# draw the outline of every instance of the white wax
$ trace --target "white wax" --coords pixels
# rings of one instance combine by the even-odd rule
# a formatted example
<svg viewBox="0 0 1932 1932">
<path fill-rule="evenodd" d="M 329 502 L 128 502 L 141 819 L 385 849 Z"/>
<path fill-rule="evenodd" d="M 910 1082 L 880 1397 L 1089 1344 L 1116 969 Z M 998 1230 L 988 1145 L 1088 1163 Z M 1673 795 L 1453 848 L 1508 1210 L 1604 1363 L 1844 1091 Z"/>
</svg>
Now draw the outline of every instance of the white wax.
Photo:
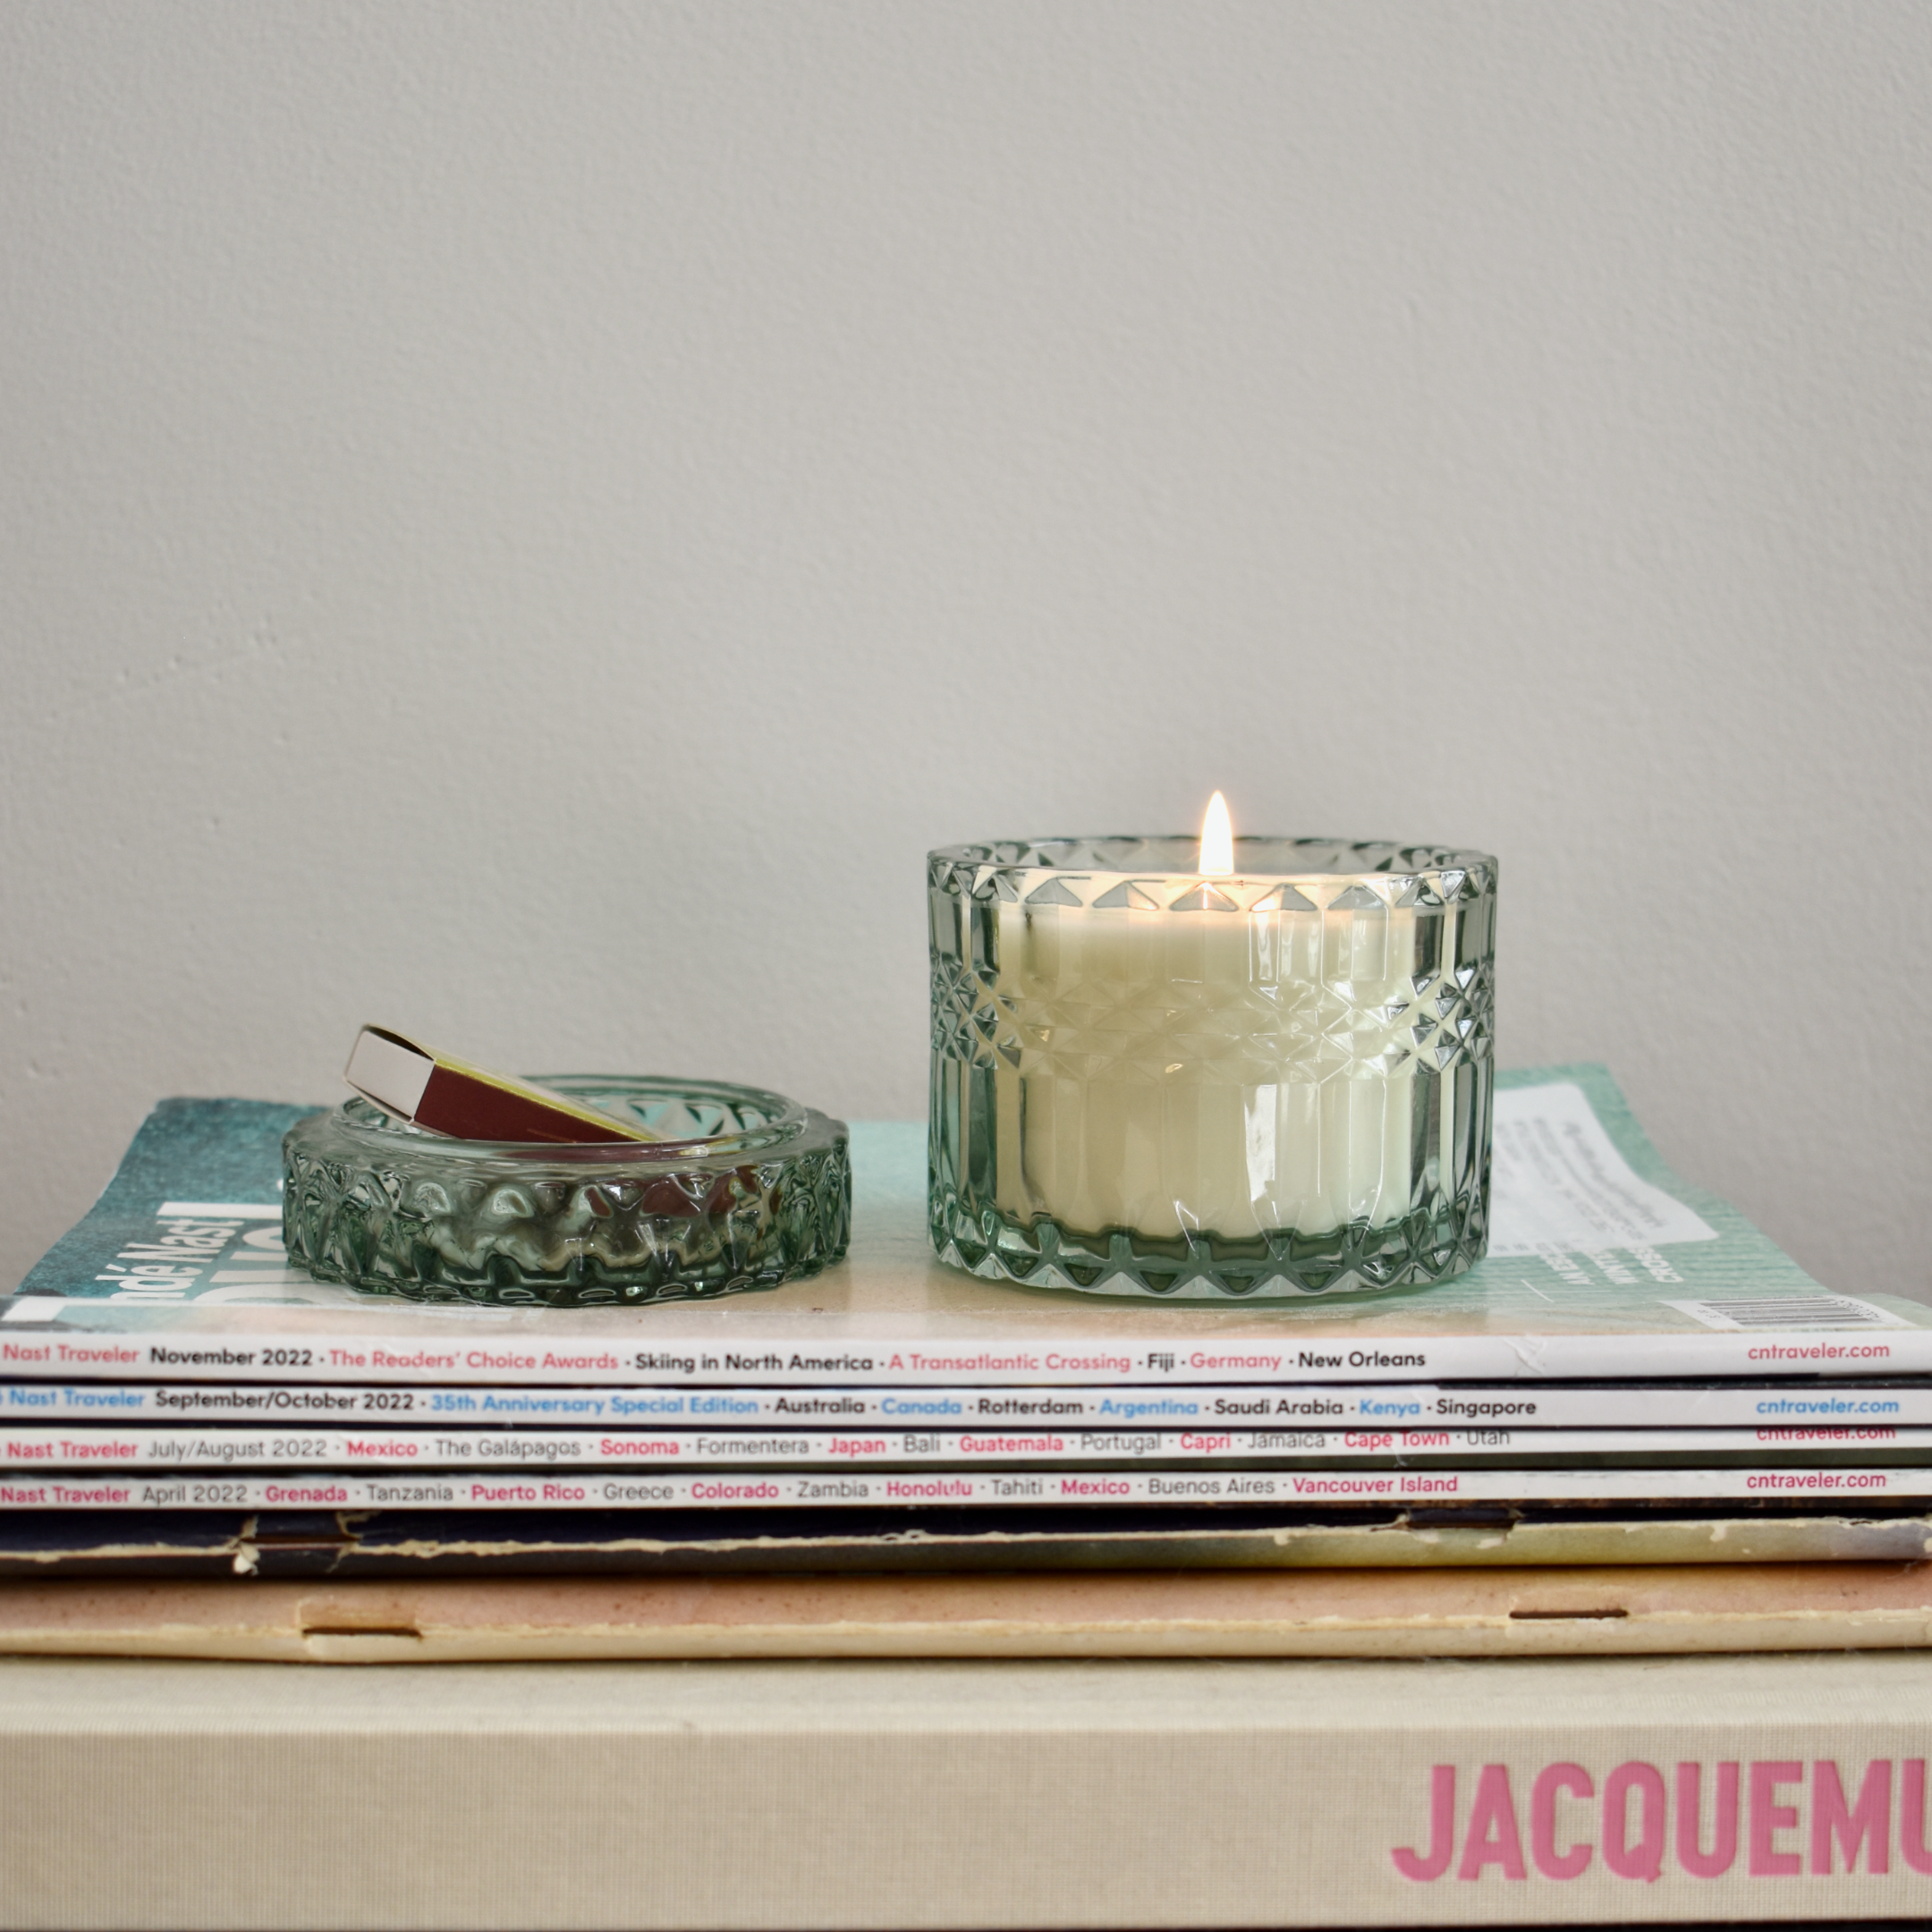
<svg viewBox="0 0 1932 1932">
<path fill-rule="evenodd" d="M 1351 1223 L 1387 1224 L 1408 1211 L 1419 1157 L 1413 1067 L 1405 1054 L 1419 936 L 1411 911 L 1180 912 L 1007 904 L 999 907 L 999 975 L 993 998 L 1013 1025 L 996 1063 L 999 1208 L 1023 1219 L 1043 1212 L 1074 1231 L 1123 1227 L 1162 1238 L 1197 1229 L 1238 1239 L 1280 1228 L 1322 1234 Z"/>
</svg>

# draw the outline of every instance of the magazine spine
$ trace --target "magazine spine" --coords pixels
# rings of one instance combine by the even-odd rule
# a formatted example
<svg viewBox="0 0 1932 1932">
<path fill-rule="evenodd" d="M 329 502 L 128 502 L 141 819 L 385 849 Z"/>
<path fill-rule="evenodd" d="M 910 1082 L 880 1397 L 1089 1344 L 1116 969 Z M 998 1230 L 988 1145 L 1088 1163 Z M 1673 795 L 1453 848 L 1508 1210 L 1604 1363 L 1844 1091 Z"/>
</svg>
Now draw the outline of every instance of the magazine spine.
<svg viewBox="0 0 1932 1932">
<path fill-rule="evenodd" d="M 1019 1467 L 987 1475 L 943 1470 L 895 1473 L 832 1470 L 809 1473 L 726 1470 L 709 1474 L 500 1470 L 486 1474 L 122 1475 L 70 1479 L 48 1475 L 0 1477 L 0 1510 L 275 1509 L 304 1511 L 398 1507 L 504 1510 L 730 1510 L 1080 1507 L 1101 1512 L 1124 1506 L 1264 1504 L 1316 1507 L 1362 1504 L 1397 1507 L 1492 1503 L 1699 1502 L 1751 1499 L 1924 1500 L 1929 1490 L 1924 1471 L 1897 1468 L 1490 1470 L 1198 1470 L 1145 1472 Z"/>
<path fill-rule="evenodd" d="M 248 1381 L 452 1385 L 486 1381 L 518 1386 L 842 1387 L 898 1385 L 1182 1386 L 1208 1384 L 1284 1387 L 1364 1381 L 1530 1383 L 1549 1380 L 1760 1378 L 1932 1375 L 1932 1330 L 1900 1329 L 1847 1341 L 1840 1333 L 1501 1335 L 1391 1337 L 1369 1346 L 1302 1347 L 1248 1342 L 1238 1347 L 1148 1348 L 1071 1343 L 956 1351 L 911 1347 L 884 1335 L 842 1340 L 829 1354 L 775 1344 L 711 1351 L 453 1343 L 442 1348 L 355 1335 L 319 1340 L 314 1328 L 171 1341 L 73 1326 L 29 1326 L 90 1309 L 88 1302 L 18 1296 L 0 1320 L 0 1376 L 21 1379 Z"/>
<path fill-rule="evenodd" d="M 775 1469 L 1191 1466 L 1289 1470 L 1811 1467 L 1876 1463 L 1894 1467 L 1932 1467 L 1932 1428 L 1841 1428 L 1508 1430 L 1033 1428 L 981 1431 L 790 1429 L 773 1432 L 745 1430 L 393 1429 L 98 1428 L 0 1428 L 0 1469 L 30 1475 L 43 1470 L 437 1469 L 476 1470 L 729 1468 Z"/>
<path fill-rule="evenodd" d="M 818 1389 L 556 1385 L 529 1389 L 469 1385 L 13 1381 L 0 1384 L 0 1419 L 15 1423 L 198 1422 L 207 1424 L 352 1422 L 402 1427 L 596 1425 L 598 1428 L 903 1427 L 1070 1425 L 1160 1426 L 1578 1428 L 1932 1426 L 1932 1383 L 1795 1383 L 1531 1385 L 1258 1385 L 994 1386 L 832 1386 Z"/>
</svg>

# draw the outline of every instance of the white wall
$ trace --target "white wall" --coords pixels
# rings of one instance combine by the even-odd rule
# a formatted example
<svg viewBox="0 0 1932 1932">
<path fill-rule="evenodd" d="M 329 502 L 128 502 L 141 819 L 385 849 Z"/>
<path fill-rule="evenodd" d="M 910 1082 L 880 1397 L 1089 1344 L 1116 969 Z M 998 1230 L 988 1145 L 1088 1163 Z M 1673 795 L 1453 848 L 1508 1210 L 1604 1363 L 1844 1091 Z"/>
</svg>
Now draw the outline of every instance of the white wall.
<svg viewBox="0 0 1932 1932">
<path fill-rule="evenodd" d="M 1928 532 L 1932 499 L 1932 11 L 1919 3 L 1288 4 L 1132 0 L 596 4 L 13 0 L 0 13 L 0 628 L 4 674 L 0 1116 L 7 1281 L 85 1207 L 151 1099 L 172 1090 L 326 1099 L 356 1024 L 375 1018 L 507 1065 L 656 1067 L 758 1080 L 854 1116 L 924 1107 L 923 850 L 974 835 L 1189 828 L 1217 784 L 1247 829 L 1445 839 L 1503 857 L 1502 1058 L 1608 1060 L 1673 1161 L 1738 1199 L 1818 1274 L 1849 1289 L 1927 1275 Z"/>
</svg>

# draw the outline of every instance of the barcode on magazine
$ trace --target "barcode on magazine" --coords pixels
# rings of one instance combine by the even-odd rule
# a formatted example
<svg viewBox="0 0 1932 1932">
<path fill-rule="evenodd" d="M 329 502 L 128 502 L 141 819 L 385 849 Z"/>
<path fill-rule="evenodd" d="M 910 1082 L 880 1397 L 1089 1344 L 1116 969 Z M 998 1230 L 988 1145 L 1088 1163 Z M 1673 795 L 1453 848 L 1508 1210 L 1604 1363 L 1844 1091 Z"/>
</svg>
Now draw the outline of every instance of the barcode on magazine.
<svg viewBox="0 0 1932 1932">
<path fill-rule="evenodd" d="M 1731 1331 L 1901 1328 L 1911 1326 L 1905 1318 L 1868 1301 L 1833 1293 L 1810 1296 L 1777 1295 L 1755 1298 L 1672 1301 L 1665 1304 L 1685 1313 L 1709 1328 Z"/>
</svg>

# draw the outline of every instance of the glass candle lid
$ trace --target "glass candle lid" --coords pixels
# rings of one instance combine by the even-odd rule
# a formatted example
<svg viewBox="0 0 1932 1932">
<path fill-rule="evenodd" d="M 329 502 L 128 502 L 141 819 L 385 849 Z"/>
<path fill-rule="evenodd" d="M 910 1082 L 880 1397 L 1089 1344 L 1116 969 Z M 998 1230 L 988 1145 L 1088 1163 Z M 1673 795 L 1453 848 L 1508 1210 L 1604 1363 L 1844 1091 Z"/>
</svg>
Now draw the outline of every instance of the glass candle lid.
<svg viewBox="0 0 1932 1932">
<path fill-rule="evenodd" d="M 541 1084 L 659 1136 L 655 1141 L 564 1145 L 460 1140 L 397 1123 L 361 1097 L 299 1123 L 284 1136 L 284 1241 L 291 1258 L 319 1277 L 408 1299 L 579 1306 L 638 1303 L 762 1289 L 814 1273 L 843 1256 L 849 1240 L 851 1182 L 845 1124 L 775 1094 L 733 1085 L 650 1076 L 545 1075 Z"/>
</svg>

